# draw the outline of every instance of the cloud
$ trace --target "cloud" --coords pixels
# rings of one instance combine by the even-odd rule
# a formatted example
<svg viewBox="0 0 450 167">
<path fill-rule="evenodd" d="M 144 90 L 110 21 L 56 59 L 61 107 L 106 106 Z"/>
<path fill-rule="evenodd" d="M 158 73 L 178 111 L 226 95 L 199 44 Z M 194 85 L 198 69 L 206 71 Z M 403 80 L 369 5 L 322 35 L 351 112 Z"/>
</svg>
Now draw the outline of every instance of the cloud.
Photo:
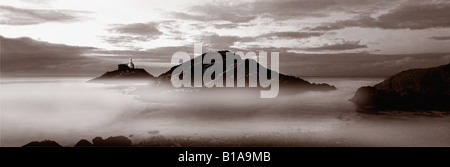
<svg viewBox="0 0 450 167">
<path fill-rule="evenodd" d="M 350 50 L 363 48 L 367 48 L 367 45 L 364 45 L 360 44 L 360 41 L 343 41 L 343 42 L 335 44 L 326 44 L 322 46 L 318 47 L 302 49 L 302 50 L 309 51 L 337 51 Z"/>
<path fill-rule="evenodd" d="M 179 19 L 193 20 L 205 22 L 214 21 L 226 21 L 234 23 L 239 23 L 248 22 L 254 19 L 256 19 L 256 16 L 243 16 L 232 12 L 212 9 L 204 8 L 205 9 L 199 12 L 204 12 L 200 14 L 194 14 L 179 12 L 173 12 L 172 15 L 173 16 Z M 210 12 L 209 14 L 207 13 Z"/>
<path fill-rule="evenodd" d="M 369 16 L 359 16 L 350 20 L 339 21 L 331 23 L 326 23 L 326 24 L 311 28 L 310 29 L 310 30 L 315 31 L 327 31 L 341 29 L 349 27 L 368 27 L 371 25 L 373 25 L 375 27 L 373 24 L 375 19 Z"/>
<path fill-rule="evenodd" d="M 284 32 L 273 32 L 265 34 L 258 36 L 258 38 L 268 38 L 272 39 L 277 38 L 288 38 L 292 39 L 307 38 L 316 36 L 320 36 L 324 34 L 325 33 L 317 32 L 299 32 L 291 31 L 288 31 Z"/>
<path fill-rule="evenodd" d="M 109 30 L 112 32 L 124 34 L 139 35 L 156 38 L 163 33 L 157 29 L 158 23 L 151 22 L 149 23 L 137 23 L 131 24 L 117 25 L 113 25 L 114 27 Z"/>
<path fill-rule="evenodd" d="M 348 13 L 368 13 L 379 10 L 381 8 L 385 8 L 399 2 L 398 0 L 379 0 L 375 1 L 371 0 L 308 0 L 267 0 L 262 2 L 258 1 L 252 2 L 258 12 L 258 13 L 266 15 L 271 18 L 282 19 L 298 18 L 311 17 L 324 17 L 329 16 L 335 13 L 343 12 Z"/>
<path fill-rule="evenodd" d="M 210 46 L 211 48 L 220 49 L 218 50 L 225 49 L 229 49 L 230 47 L 231 46 L 241 38 L 237 36 L 218 36 L 220 35 L 213 33 L 215 34 L 210 35 L 206 35 L 201 37 L 200 41 L 205 44 Z"/>
<path fill-rule="evenodd" d="M 144 51 L 122 50 L 101 50 L 96 48 L 71 46 L 38 41 L 28 38 L 5 38 L 0 36 L 2 53 L 1 58 L 1 73 L 2 77 L 19 76 L 84 76 L 95 77 L 100 75 L 107 71 L 115 70 L 118 64 L 127 62 L 129 55 L 134 59 L 136 67 L 144 68 L 150 73 L 156 76 L 168 70 L 172 65 L 170 64 L 171 56 L 176 52 L 183 51 L 189 53 L 195 52 L 193 46 L 182 46 L 162 47 Z M 435 66 L 444 64 L 450 61 L 450 53 L 408 54 L 399 55 L 359 53 L 321 54 L 304 54 L 288 52 L 288 48 L 259 48 L 265 51 L 280 51 L 280 69 L 282 73 L 298 76 L 387 76 L 411 68 L 422 68 Z M 212 34 L 208 36 L 212 40 L 223 39 L 227 45 L 240 38 L 232 37 L 222 37 Z M 359 44 L 359 42 L 346 42 L 348 43 Z M 252 49 L 249 51 L 256 51 L 259 49 Z M 209 50 L 203 49 L 203 53 Z"/>
<path fill-rule="evenodd" d="M 175 52 L 182 51 L 189 53 L 193 53 L 193 46 L 184 46 L 162 47 L 145 51 L 123 50 L 103 50 L 91 47 L 82 47 L 59 44 L 50 43 L 42 41 L 38 41 L 27 37 L 19 38 L 7 38 L 0 36 L 1 44 L 1 68 L 0 72 L 2 77 L 21 76 L 25 77 L 32 76 L 83 76 L 96 77 L 107 71 L 115 70 L 118 64 L 127 62 L 130 56 L 134 59 L 136 67 L 144 68 L 150 73 L 155 75 L 167 71 L 172 66 L 170 63 L 171 57 Z"/>
<path fill-rule="evenodd" d="M 433 3 L 421 3 L 407 4 L 401 5 L 385 14 L 379 15 L 381 16 L 375 18 L 368 15 L 361 15 L 350 20 L 338 21 L 333 23 L 329 23 L 310 29 L 317 31 L 321 30 L 324 31 L 332 30 L 341 29 L 348 27 L 380 28 L 383 29 L 414 29 L 421 30 L 419 29 L 438 28 L 446 28 L 450 27 L 450 3 L 442 2 L 435 2 Z"/>
<path fill-rule="evenodd" d="M 326 11 L 331 7 L 335 6 L 338 2 L 331 0 L 312 1 L 308 0 L 284 0 L 278 1 L 274 0 L 276 1 L 271 1 L 253 2 L 252 6 L 254 6 L 254 10 L 257 14 L 267 18 L 271 18 L 275 20 L 284 20 L 296 18 L 315 17 L 325 17 L 330 15 Z"/>
<path fill-rule="evenodd" d="M 225 21 L 231 23 L 246 23 L 256 19 L 259 17 L 268 18 L 279 21 L 280 20 L 284 20 L 313 17 L 326 17 L 330 15 L 330 13 L 337 12 L 364 13 L 378 9 L 381 7 L 386 7 L 391 5 L 394 1 L 384 0 L 375 1 L 363 0 L 342 0 L 338 1 L 334 0 L 322 0 L 318 1 L 310 0 L 263 0 L 261 1 L 242 2 L 224 3 L 217 4 L 215 3 L 211 3 L 199 5 L 195 5 L 189 8 L 190 12 L 172 12 L 171 15 L 180 19 L 193 20 L 206 22 L 207 21 Z"/>
<path fill-rule="evenodd" d="M 109 36 L 103 37 L 104 40 L 109 43 L 114 44 L 121 45 L 134 42 L 135 41 L 144 41 L 148 38 L 141 36 L 130 36 L 120 35 L 118 36 Z"/>
<path fill-rule="evenodd" d="M 202 43 L 211 50 L 235 50 L 268 49 L 266 48 L 261 48 L 258 46 L 250 47 L 246 49 L 242 45 L 240 48 L 240 44 L 249 42 L 253 42 L 263 40 L 289 39 L 299 39 L 306 38 L 323 35 L 323 33 L 319 32 L 304 32 L 286 31 L 281 32 L 272 32 L 264 34 L 257 36 L 247 36 L 243 37 L 239 36 L 225 35 L 223 36 L 216 33 L 207 33 L 197 38 L 197 42 L 198 41 Z M 281 49 L 280 47 L 276 49 Z M 289 48 L 284 48 L 287 49 Z"/>
<path fill-rule="evenodd" d="M 81 20 L 80 14 L 84 12 L 68 10 L 51 10 L 31 9 L 19 8 L 7 6 L 0 6 L 0 24 L 7 25 L 29 25 L 45 23 L 50 22 L 73 22 Z"/>
<path fill-rule="evenodd" d="M 418 68 L 424 68 L 433 67 L 445 64 L 450 61 L 450 57 L 448 53 L 433 53 L 411 54 L 380 54 L 358 53 L 321 54 L 304 54 L 288 52 L 280 53 L 280 72 L 297 76 L 358 76 L 389 76 L 407 69 Z"/>
<path fill-rule="evenodd" d="M 1 42 L 1 70 L 2 76 L 72 76 L 82 74 L 87 75 L 94 71 L 102 70 L 102 68 L 96 66 L 95 63 L 99 63 L 95 60 L 97 59 L 81 56 L 85 53 L 94 50 L 96 48 L 71 46 L 59 44 L 54 44 L 35 40 L 28 38 L 5 38 L 0 36 Z"/>
<path fill-rule="evenodd" d="M 122 24 L 110 25 L 113 27 L 108 30 L 115 34 L 108 36 L 104 36 L 103 39 L 106 42 L 119 47 L 126 47 L 132 49 L 143 49 L 139 47 L 136 47 L 135 42 L 143 42 L 156 39 L 160 37 L 163 33 L 158 29 L 159 23 L 153 22 L 148 23 L 140 23 L 126 24 Z"/>
<path fill-rule="evenodd" d="M 51 2 L 51 1 L 55 1 L 53 0 L 19 0 L 21 1 L 34 4 L 47 4 Z"/>
<path fill-rule="evenodd" d="M 208 46 L 213 50 L 221 50 L 230 49 L 235 43 L 236 42 L 242 42 L 251 41 L 255 39 L 251 37 L 227 36 L 221 36 L 215 33 L 209 33 L 211 34 L 204 35 L 199 38 L 199 41 Z"/>
<path fill-rule="evenodd" d="M 437 40 L 450 40 L 450 36 L 432 36 L 434 37 L 430 37 L 430 39 Z"/>
<path fill-rule="evenodd" d="M 129 49 L 138 50 L 142 50 L 143 48 L 138 45 L 135 44 L 138 42 L 146 42 L 146 41 L 154 39 L 154 37 L 150 37 L 134 35 L 114 35 L 110 36 L 103 36 L 102 39 L 106 42 L 114 46 L 119 47 L 125 47 Z"/>
<path fill-rule="evenodd" d="M 236 28 L 240 26 L 240 24 L 232 23 L 226 23 L 224 24 L 216 24 L 212 25 L 215 27 L 213 28 L 220 29 L 231 29 Z"/>
<path fill-rule="evenodd" d="M 393 10 L 389 13 L 380 16 L 376 22 L 376 26 L 387 29 L 400 29 L 404 28 L 415 29 L 423 29 L 441 27 L 450 27 L 450 3 L 434 3 L 428 4 L 424 4 L 412 5 L 406 5 Z"/>
</svg>

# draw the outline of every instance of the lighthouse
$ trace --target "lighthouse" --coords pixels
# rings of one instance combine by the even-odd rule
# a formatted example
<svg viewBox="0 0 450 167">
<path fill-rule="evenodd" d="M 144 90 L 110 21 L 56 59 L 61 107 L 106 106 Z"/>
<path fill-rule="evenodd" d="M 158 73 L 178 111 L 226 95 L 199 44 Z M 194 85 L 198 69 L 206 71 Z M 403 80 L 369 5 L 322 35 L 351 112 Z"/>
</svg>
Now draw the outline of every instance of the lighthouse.
<svg viewBox="0 0 450 167">
<path fill-rule="evenodd" d="M 127 64 L 118 64 L 118 70 L 122 70 L 120 71 L 127 70 L 133 70 L 135 69 L 134 64 L 132 61 L 132 59 L 130 56 L 129 61 Z"/>
<path fill-rule="evenodd" d="M 134 69 L 134 65 L 132 61 L 132 59 L 130 56 L 129 60 L 128 67 L 132 69 Z"/>
</svg>

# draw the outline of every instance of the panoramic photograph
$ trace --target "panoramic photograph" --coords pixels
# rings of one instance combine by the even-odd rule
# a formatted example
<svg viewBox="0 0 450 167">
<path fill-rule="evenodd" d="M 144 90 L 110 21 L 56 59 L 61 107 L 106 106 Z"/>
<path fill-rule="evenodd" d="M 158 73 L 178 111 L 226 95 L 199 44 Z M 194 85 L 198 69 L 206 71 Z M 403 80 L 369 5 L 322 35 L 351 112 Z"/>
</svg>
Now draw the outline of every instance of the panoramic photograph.
<svg viewBox="0 0 450 167">
<path fill-rule="evenodd" d="M 55 0 L 9 0 L 0 2 L 0 147 L 50 146 L 77 147 L 84 146 L 173 147 L 450 147 L 450 0 L 417 1 L 413 0 L 247 0 L 240 1 L 224 0 L 81 0 L 77 1 Z"/>
</svg>

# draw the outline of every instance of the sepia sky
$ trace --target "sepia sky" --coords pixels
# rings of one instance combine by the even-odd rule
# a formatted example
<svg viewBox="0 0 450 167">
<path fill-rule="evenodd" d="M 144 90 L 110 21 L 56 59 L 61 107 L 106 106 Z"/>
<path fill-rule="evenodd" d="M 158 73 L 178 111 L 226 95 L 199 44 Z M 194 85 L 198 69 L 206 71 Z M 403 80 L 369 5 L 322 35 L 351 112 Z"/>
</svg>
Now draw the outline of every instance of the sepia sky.
<svg viewBox="0 0 450 167">
<path fill-rule="evenodd" d="M 0 2 L 0 36 L 1 76 L 97 76 L 106 71 L 114 70 L 117 63 L 126 63 L 130 55 L 135 61 L 136 66 L 144 68 L 155 76 L 171 68 L 170 60 L 173 53 L 180 51 L 193 52 L 193 44 L 203 44 L 204 52 L 216 50 L 280 52 L 280 72 L 298 76 L 386 76 L 411 68 L 432 67 L 450 62 L 450 0 L 431 0 L 427 1 L 409 0 L 252 0 L 245 1 L 169 0 L 80 0 L 76 1 L 58 0 L 9 0 Z"/>
</svg>

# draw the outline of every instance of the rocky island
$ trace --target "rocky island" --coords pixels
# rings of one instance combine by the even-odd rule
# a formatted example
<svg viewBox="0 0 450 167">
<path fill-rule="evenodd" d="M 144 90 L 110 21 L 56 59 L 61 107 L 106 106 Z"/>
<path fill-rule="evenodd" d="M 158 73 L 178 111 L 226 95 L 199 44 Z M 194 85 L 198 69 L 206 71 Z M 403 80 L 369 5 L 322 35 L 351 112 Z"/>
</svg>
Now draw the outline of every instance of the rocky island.
<svg viewBox="0 0 450 167">
<path fill-rule="evenodd" d="M 245 63 L 245 69 L 244 73 L 245 79 L 245 88 L 238 88 L 234 87 L 234 89 L 249 89 L 249 80 L 250 77 L 254 77 L 257 78 L 258 82 L 260 81 L 260 76 L 259 72 L 263 70 L 267 70 L 268 79 L 272 78 L 271 77 L 272 70 L 264 67 L 253 59 L 248 59 L 242 60 L 240 56 L 236 54 L 232 53 L 230 58 L 243 61 L 236 61 L 231 66 L 226 63 L 227 58 L 226 54 L 231 51 L 225 50 L 222 51 L 216 51 L 222 57 L 221 61 L 215 62 L 210 63 L 212 64 L 204 64 L 198 63 L 196 64 L 194 59 L 205 59 L 208 53 L 204 53 L 200 56 L 184 63 L 173 67 L 169 70 L 158 77 L 157 80 L 159 86 L 171 86 L 171 78 L 173 73 L 175 69 L 184 64 L 186 64 L 191 74 L 191 85 L 194 85 L 194 72 L 195 66 L 201 66 L 202 74 L 203 75 L 207 69 L 216 63 L 223 63 L 223 70 L 221 70 L 219 76 L 223 76 L 223 83 L 227 83 L 226 72 L 229 71 L 234 71 L 234 76 L 237 76 L 239 63 L 237 62 Z M 337 89 L 333 86 L 325 83 L 315 84 L 317 83 L 311 83 L 303 79 L 293 76 L 282 74 L 275 71 L 274 72 L 279 74 L 279 80 L 280 94 L 293 93 L 304 91 L 328 91 Z M 252 63 L 256 64 L 257 69 L 254 73 L 249 70 L 249 65 Z M 237 85 L 238 79 L 237 77 L 234 77 L 234 85 Z M 262 89 L 259 84 L 254 88 L 250 88 L 251 89 Z M 213 88 L 220 89 L 225 89 L 230 90 L 230 87 L 219 88 L 215 87 Z M 180 74 L 180 78 L 182 78 L 184 74 Z M 206 86 L 202 82 L 202 87 Z"/>
<path fill-rule="evenodd" d="M 222 59 L 218 62 L 213 61 L 210 63 L 195 63 L 195 59 L 202 59 L 202 62 L 208 54 L 204 53 L 198 57 L 172 67 L 171 69 L 157 77 L 155 77 L 144 70 L 146 69 L 135 68 L 131 58 L 128 64 L 118 64 L 118 70 L 107 72 L 101 76 L 88 81 L 92 83 L 138 83 L 147 82 L 147 83 L 155 81 L 156 84 L 161 90 L 174 89 L 171 79 L 175 69 L 183 65 L 187 68 L 187 72 L 194 74 L 194 69 L 200 66 L 202 78 L 201 77 L 202 83 L 201 87 L 194 87 L 194 75 L 190 75 L 191 87 L 180 87 L 183 89 L 201 89 L 203 93 L 209 90 L 213 91 L 222 90 L 229 92 L 232 90 L 237 92 L 268 89 L 267 87 L 263 87 L 257 83 L 261 83 L 260 72 L 265 70 L 267 73 L 267 79 L 271 79 L 273 74 L 278 74 L 279 94 L 291 94 L 306 91 L 328 91 L 337 89 L 333 86 L 325 83 L 311 83 L 298 77 L 282 74 L 267 68 L 263 66 L 253 59 L 247 59 L 243 60 L 240 56 L 227 50 L 222 51 L 212 52 L 213 53 L 217 53 Z M 202 89 L 207 87 L 203 83 L 205 71 L 216 63 L 222 63 L 223 67 L 218 75 L 222 77 L 220 81 L 223 81 L 224 85 L 228 82 L 226 76 L 228 71 L 234 71 L 234 76 L 238 76 L 238 72 L 245 75 L 243 78 L 234 77 L 234 86 L 230 87 L 213 87 L 213 89 Z M 227 65 L 227 53 L 231 53 L 231 58 L 237 60 L 233 63 Z M 249 86 L 249 79 L 256 79 L 257 86 Z M 248 70 L 251 64 L 256 65 L 256 71 Z M 237 82 L 243 82 L 245 79 L 245 86 L 238 87 Z M 211 77 L 215 82 L 214 76 L 216 76 L 215 71 Z M 240 69 L 239 65 L 244 65 L 244 70 Z M 178 76 L 183 80 L 183 72 Z M 153 83 L 151 86 L 155 86 Z"/>
<path fill-rule="evenodd" d="M 450 111 L 450 64 L 437 67 L 422 69 L 412 69 L 404 71 L 389 77 L 382 82 L 373 86 L 367 86 L 359 88 L 355 94 L 350 100 L 360 107 L 365 108 L 390 109 L 404 109 L 408 110 L 412 109 L 417 110 L 437 110 Z"/>
<path fill-rule="evenodd" d="M 131 58 L 130 59 L 128 64 L 120 64 L 118 65 L 118 69 L 113 71 L 107 72 L 101 76 L 88 81 L 88 82 L 93 83 L 140 83 L 145 82 L 145 83 L 153 81 L 157 78 L 150 74 L 144 69 L 140 68 L 135 68 Z"/>
</svg>

